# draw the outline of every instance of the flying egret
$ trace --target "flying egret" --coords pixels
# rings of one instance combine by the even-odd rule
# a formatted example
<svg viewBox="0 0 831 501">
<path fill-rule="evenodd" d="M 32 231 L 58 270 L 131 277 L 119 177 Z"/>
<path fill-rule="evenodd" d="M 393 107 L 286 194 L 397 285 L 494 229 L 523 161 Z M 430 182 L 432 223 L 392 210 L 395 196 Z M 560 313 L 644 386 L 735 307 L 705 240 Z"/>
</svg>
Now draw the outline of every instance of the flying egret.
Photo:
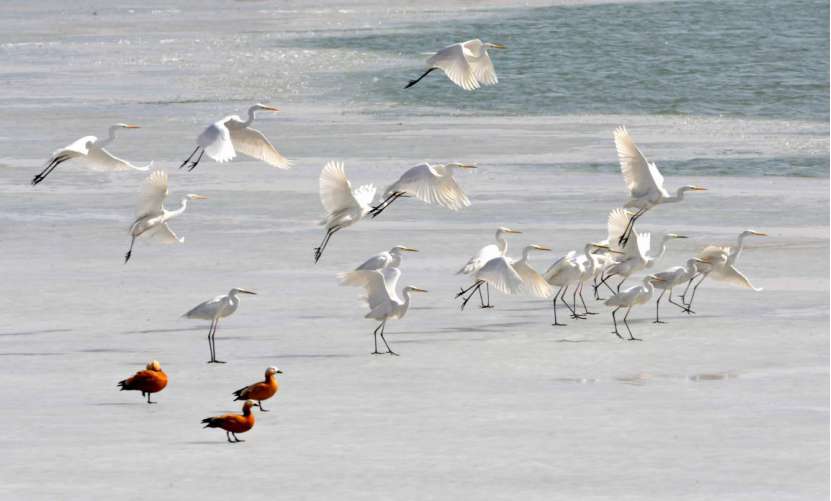
<svg viewBox="0 0 831 501">
<path fill-rule="evenodd" d="M 651 233 L 640 233 L 636 232 L 636 238 L 628 240 L 623 250 L 624 254 L 618 262 L 608 267 L 603 278 L 601 279 L 601 283 L 605 284 L 608 279 L 614 276 L 618 276 L 622 277 L 615 290 L 609 289 L 613 292 L 620 292 L 621 285 L 633 274 L 652 267 L 663 258 L 667 249 L 667 241 L 674 239 L 685 239 L 689 237 L 672 233 L 667 233 L 662 236 L 660 244 L 660 251 L 655 255 L 649 255 L 651 244 Z"/>
<path fill-rule="evenodd" d="M 157 169 L 145 179 L 141 187 L 136 212 L 136 217 L 128 232 L 132 236 L 130 247 L 125 256 L 125 264 L 129 261 L 135 241 L 139 236 L 147 236 L 154 237 L 162 243 L 184 243 L 184 237 L 179 238 L 167 224 L 169 220 L 180 215 L 186 210 L 189 200 L 202 200 L 208 198 L 204 196 L 195 194 L 188 194 L 183 197 L 179 209 L 170 211 L 164 208 L 164 201 L 168 193 L 168 177 L 166 172 Z"/>
<path fill-rule="evenodd" d="M 628 317 L 633 307 L 648 302 L 653 294 L 654 288 L 653 282 L 663 280 L 654 275 L 649 275 L 643 278 L 642 285 L 633 286 L 617 293 L 605 301 L 605 304 L 615 308 L 612 312 L 614 327 L 614 332 L 619 338 L 624 339 L 618 331 L 615 314 L 622 308 L 627 308 L 623 321 L 629 334 L 629 340 L 641 340 L 633 336 L 628 324 Z"/>
<path fill-rule="evenodd" d="M 718 281 L 723 281 L 759 292 L 763 289 L 754 287 L 747 277 L 735 267 L 735 263 L 743 251 L 745 238 L 752 236 L 766 236 L 768 234 L 749 229 L 740 233 L 737 239 L 736 247 L 710 245 L 701 251 L 697 257 L 710 267 L 709 271 L 703 271 L 699 280 L 693 288 L 689 303 L 685 300 L 692 278 L 689 282 L 681 298 L 689 310 L 692 306 L 695 292 L 699 285 L 709 276 Z"/>
<path fill-rule="evenodd" d="M 623 250 L 619 243 L 619 237 L 625 230 L 628 225 L 631 214 L 627 210 L 620 208 L 616 208 L 611 211 L 607 218 L 607 237 L 605 240 L 598 242 L 598 247 L 593 253 L 596 259 L 595 273 L 593 279 L 593 292 L 596 300 L 601 300 L 598 290 L 602 284 L 600 280 L 603 276 L 606 269 L 619 261 Z"/>
<path fill-rule="evenodd" d="M 526 263 L 530 250 L 551 251 L 546 247 L 534 244 L 526 247 L 523 251 L 522 259 L 515 260 L 506 256 L 497 256 L 487 261 L 483 266 L 473 273 L 474 284 L 458 293 L 456 297 L 458 298 L 469 292 L 468 296 L 463 298 L 461 305 L 462 310 L 477 291 L 485 284 L 491 284 L 498 290 L 506 294 L 511 295 L 526 293 L 539 297 L 550 297 L 550 288 L 540 283 L 537 277 L 538 273 Z"/>
<path fill-rule="evenodd" d="M 219 320 L 232 315 L 238 308 L 240 299 L 236 296 L 241 293 L 254 295 L 258 293 L 250 290 L 239 288 L 232 288 L 228 294 L 215 297 L 198 305 L 182 316 L 190 319 L 211 320 L 208 336 L 211 360 L 207 363 L 226 363 L 216 359 L 215 335 Z"/>
<path fill-rule="evenodd" d="M 558 322 L 556 305 L 558 297 L 571 312 L 571 318 L 578 319 L 586 318 L 576 312 L 576 297 L 581 281 L 586 279 L 586 265 L 595 262 L 592 256 L 592 249 L 597 248 L 606 248 L 603 244 L 589 243 L 585 245 L 582 257 L 578 255 L 576 251 L 571 251 L 554 262 L 542 275 L 548 284 L 555 287 L 559 287 L 553 298 L 554 326 L 564 326 L 568 324 Z M 567 290 L 571 285 L 575 286 L 573 297 L 573 306 L 569 306 L 565 297 Z"/>
<path fill-rule="evenodd" d="M 319 179 L 319 187 L 321 202 L 328 215 L 319 224 L 326 226 L 326 234 L 320 246 L 314 249 L 315 255 L 315 264 L 319 261 L 332 235 L 341 229 L 352 225 L 365 217 L 371 209 L 371 204 L 376 192 L 376 187 L 371 184 L 363 185 L 354 190 L 345 173 L 343 162 L 329 162 L 324 166 Z"/>
<path fill-rule="evenodd" d="M 153 161 L 143 166 L 138 166 L 115 156 L 105 149 L 115 138 L 116 131 L 120 129 L 136 129 L 141 127 L 134 125 L 119 123 L 109 127 L 107 138 L 101 141 L 95 136 L 85 136 L 62 148 L 54 151 L 47 162 L 45 168 L 32 179 L 31 184 L 36 185 L 45 179 L 59 165 L 72 159 L 79 159 L 87 167 L 93 170 L 106 171 L 122 171 L 131 169 L 141 171 L 146 171 L 152 166 Z"/>
<path fill-rule="evenodd" d="M 619 237 L 619 245 L 624 245 L 629 238 L 635 221 L 655 205 L 679 202 L 683 200 L 685 191 L 703 191 L 707 189 L 693 185 L 686 185 L 678 188 L 675 195 L 671 195 L 664 187 L 664 179 L 655 164 L 648 161 L 638 148 L 625 127 L 618 127 L 614 133 L 614 138 L 622 173 L 629 192 L 629 199 L 623 207 L 637 209 L 630 219 L 624 231 Z"/>
<path fill-rule="evenodd" d="M 675 266 L 664 271 L 653 274 L 659 279 L 653 282 L 653 286 L 662 291 L 656 301 L 656 320 L 652 323 L 665 323 L 659 319 L 659 310 L 660 302 L 666 292 L 668 292 L 668 301 L 672 304 L 678 307 L 683 311 L 690 312 L 686 305 L 675 302 L 672 298 L 672 289 L 677 286 L 691 280 L 699 273 L 699 269 L 698 265 L 706 262 L 698 258 L 692 258 L 687 260 L 684 266 Z"/>
<path fill-rule="evenodd" d="M 428 70 L 417 79 L 409 81 L 404 89 L 412 87 L 434 70 L 439 69 L 445 73 L 450 80 L 458 86 L 466 90 L 471 91 L 478 88 L 482 85 L 495 85 L 498 81 L 492 62 L 488 54 L 488 48 L 505 49 L 504 45 L 496 43 L 484 42 L 478 39 L 454 44 L 440 50 L 431 56 L 426 62 Z"/>
<path fill-rule="evenodd" d="M 377 254 L 371 257 L 355 269 L 356 271 L 361 270 L 377 270 L 385 268 L 399 268 L 403 257 L 401 252 L 418 252 L 417 249 L 412 248 L 401 245 L 397 245 L 389 250 Z"/>
<path fill-rule="evenodd" d="M 451 210 L 456 211 L 464 207 L 470 206 L 470 201 L 457 183 L 453 175 L 455 169 L 476 169 L 474 165 L 454 163 L 431 165 L 427 163 L 422 163 L 405 171 L 398 180 L 387 188 L 384 194 L 384 200 L 370 211 L 373 218 L 377 216 L 396 200 L 401 197 L 414 197 L 428 204 L 436 204 Z"/>
<path fill-rule="evenodd" d="M 386 322 L 390 319 L 401 319 L 407 312 L 410 305 L 410 292 L 427 292 L 426 290 L 412 286 L 406 286 L 402 289 L 401 298 L 397 294 L 397 286 L 401 273 L 399 269 L 390 267 L 379 270 L 358 270 L 337 275 L 342 286 L 359 286 L 364 288 L 366 294 L 364 298 L 368 305 L 370 310 L 364 318 L 374 319 L 381 322 L 373 332 L 375 344 L 374 354 L 383 354 L 378 351 L 377 338 L 379 334 L 389 354 L 399 355 L 391 350 L 384 336 Z"/>
<path fill-rule="evenodd" d="M 473 274 L 484 266 L 487 262 L 495 257 L 506 256 L 507 248 L 507 241 L 503 236 L 507 234 L 519 234 L 522 232 L 506 227 L 499 227 L 495 233 L 496 244 L 490 244 L 480 249 L 477 254 L 471 257 L 468 261 L 456 274 L 463 274 L 468 275 Z M 489 284 L 486 283 L 487 301 L 486 305 L 480 291 L 481 308 L 491 308 L 489 290 Z"/>
<path fill-rule="evenodd" d="M 236 157 L 237 152 L 282 169 L 288 169 L 292 163 L 276 150 L 263 133 L 256 129 L 250 127 L 257 111 L 265 111 L 278 112 L 277 108 L 257 103 L 248 109 L 248 118 L 244 121 L 237 115 L 229 115 L 208 126 L 197 138 L 197 146 L 188 158 L 180 164 L 180 168 L 188 166 L 188 170 L 193 170 L 199 163 L 205 153 L 218 163 L 224 163 Z"/>
</svg>

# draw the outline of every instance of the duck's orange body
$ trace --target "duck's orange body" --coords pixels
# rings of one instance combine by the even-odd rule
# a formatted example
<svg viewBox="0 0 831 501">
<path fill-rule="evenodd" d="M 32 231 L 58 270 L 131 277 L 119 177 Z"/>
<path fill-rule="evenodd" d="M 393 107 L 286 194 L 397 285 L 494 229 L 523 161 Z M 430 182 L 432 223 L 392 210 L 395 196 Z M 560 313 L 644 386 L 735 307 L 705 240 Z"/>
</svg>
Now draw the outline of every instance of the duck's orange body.
<svg viewBox="0 0 831 501">
<path fill-rule="evenodd" d="M 242 442 L 236 436 L 237 433 L 243 433 L 249 431 L 255 425 L 255 419 L 251 409 L 255 404 L 252 400 L 247 400 L 243 406 L 242 411 L 242 415 L 234 414 L 230 414 L 206 418 L 202 420 L 206 428 L 220 428 L 226 431 L 226 435 L 229 442 Z M 234 439 L 230 439 L 232 434 Z"/>
<path fill-rule="evenodd" d="M 118 383 L 121 391 L 128 390 L 134 390 L 141 391 L 143 396 L 147 395 L 147 404 L 155 403 L 150 400 L 150 395 L 161 391 L 168 385 L 168 377 L 162 370 L 158 361 L 154 360 L 147 364 L 146 369 L 138 372 L 130 378 L 123 380 Z"/>
<path fill-rule="evenodd" d="M 242 400 L 257 400 L 261 411 L 268 412 L 262 406 L 262 401 L 269 399 L 275 395 L 279 389 L 279 385 L 274 374 L 283 373 L 275 367 L 270 367 L 266 369 L 264 381 L 258 382 L 240 389 L 234 392 L 235 397 L 235 401 Z"/>
</svg>

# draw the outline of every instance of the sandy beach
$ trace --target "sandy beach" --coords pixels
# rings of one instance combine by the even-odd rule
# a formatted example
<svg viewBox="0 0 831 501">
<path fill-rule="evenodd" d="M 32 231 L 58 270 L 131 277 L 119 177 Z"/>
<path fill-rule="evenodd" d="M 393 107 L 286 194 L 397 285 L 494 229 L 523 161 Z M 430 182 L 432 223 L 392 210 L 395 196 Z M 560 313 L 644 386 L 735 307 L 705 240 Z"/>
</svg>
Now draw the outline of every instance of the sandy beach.
<svg viewBox="0 0 831 501">
<path fill-rule="evenodd" d="M 827 499 L 829 494 L 829 178 L 715 174 L 721 163 L 828 155 L 828 123 L 755 117 L 586 114 L 492 116 L 425 112 L 395 118 L 350 104 L 318 104 L 308 86 L 286 96 L 255 81 L 236 102 L 202 93 L 196 102 L 150 102 L 153 92 L 169 95 L 211 75 L 206 68 L 176 81 L 170 92 L 148 72 L 134 99 L 115 81 L 100 82 L 108 97 L 90 97 L 79 73 L 65 72 L 62 105 L 46 94 L 25 98 L 25 84 L 10 78 L 6 119 L 0 127 L 0 267 L 6 288 L 0 311 L 1 422 L 0 499 L 480 499 L 739 500 Z M 640 220 L 639 231 L 682 233 L 690 239 L 673 242 L 657 270 L 681 264 L 708 243 L 734 244 L 738 232 L 751 227 L 771 236 L 750 240 L 738 264 L 762 293 L 707 280 L 696 297 L 695 316 L 662 306 L 667 325 L 654 325 L 654 303 L 633 310 L 631 327 L 644 342 L 622 342 L 613 335 L 609 308 L 591 299 L 588 307 L 599 315 L 554 328 L 550 301 L 492 293 L 495 309 L 460 309 L 454 294 L 470 280 L 453 273 L 504 224 L 524 231 L 509 240 L 510 256 L 529 243 L 547 244 L 554 252 L 534 254 L 531 264 L 542 271 L 560 255 L 606 236 L 606 215 L 626 199 L 610 132 L 626 124 L 652 160 L 673 165 L 703 158 L 705 175 L 665 173 L 669 188 L 692 182 L 709 188 L 676 205 L 656 208 Z M 457 214 L 411 200 L 398 201 L 380 217 L 337 233 L 320 263 L 313 265 L 312 250 L 323 236 L 317 178 L 325 161 L 342 159 L 354 185 L 372 182 L 382 188 L 410 166 L 425 160 L 477 162 L 478 171 L 458 176 L 473 205 Z M 131 160 L 148 161 L 170 173 L 170 206 L 187 192 L 208 195 L 170 225 L 186 242 L 172 247 L 138 241 L 131 262 L 123 264 L 141 172 L 97 173 L 66 164 L 36 188 L 28 183 L 51 150 L 84 134 L 106 135 L 106 125 L 121 120 L 142 123 L 142 130 L 122 134 L 112 150 Z M 427 288 L 404 319 L 388 323 L 387 338 L 401 357 L 372 356 L 372 328 L 356 289 L 339 287 L 334 275 L 397 243 L 420 249 L 404 258 L 402 283 Z M 296 166 L 285 173 L 246 159 L 223 165 L 205 161 L 190 174 L 176 169 L 204 124 L 225 114 L 242 111 L 253 100 L 272 102 L 283 110 L 258 122 Z M 268 365 L 281 367 L 280 390 L 241 445 L 228 445 L 222 432 L 199 427 L 202 417 L 240 410 L 231 392 L 258 379 Z M 186 310 L 235 286 L 260 292 L 243 298 L 238 312 L 219 325 L 216 349 L 225 366 L 208 365 L 207 323 L 179 318 Z M 171 379 L 153 407 L 115 385 L 155 358 Z M 4 67 L 7 75 L 46 70 L 52 63 L 19 57 Z M 50 41 L 45 25 L 27 21 L 20 37 Z M 322 30 L 321 21 L 298 6 L 295 21 Z M 246 20 L 266 7 L 248 2 L 235 4 Z M 450 6 L 433 6 L 422 14 L 451 20 Z M 393 26 L 415 13 L 384 10 Z M 359 29 L 362 21 L 354 19 L 341 29 Z"/>
</svg>

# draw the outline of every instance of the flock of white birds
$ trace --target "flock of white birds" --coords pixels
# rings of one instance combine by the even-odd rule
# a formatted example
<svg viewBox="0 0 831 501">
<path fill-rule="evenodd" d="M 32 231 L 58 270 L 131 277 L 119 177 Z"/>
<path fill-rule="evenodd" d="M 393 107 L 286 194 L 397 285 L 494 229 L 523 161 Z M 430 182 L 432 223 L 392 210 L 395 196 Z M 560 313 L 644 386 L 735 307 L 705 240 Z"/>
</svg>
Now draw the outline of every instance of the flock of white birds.
<svg viewBox="0 0 831 501">
<path fill-rule="evenodd" d="M 527 263 L 530 252 L 552 250 L 539 244 L 527 245 L 518 259 L 508 256 L 506 236 L 522 232 L 502 226 L 496 232 L 496 243 L 484 246 L 457 272 L 472 277 L 473 283 L 455 296 L 461 299 L 461 309 L 478 293 L 481 308 L 491 308 L 490 287 L 506 295 L 524 294 L 541 298 L 553 298 L 554 326 L 564 326 L 557 314 L 558 300 L 566 307 L 572 319 L 585 319 L 591 314 L 582 293 L 586 282 L 592 286 L 594 298 L 599 300 L 603 286 L 612 294 L 604 303 L 612 309 L 613 332 L 621 339 L 638 340 L 632 333 L 627 319 L 634 307 L 649 302 L 657 289 L 661 291 L 656 301 L 656 323 L 660 323 L 660 303 L 663 298 L 690 315 L 696 290 L 707 277 L 756 290 L 736 265 L 747 237 L 766 235 L 750 229 L 740 233 L 735 247 L 710 245 L 682 265 L 644 276 L 640 284 L 620 290 L 623 283 L 634 274 L 653 268 L 663 257 L 670 241 L 687 237 L 669 232 L 660 237 L 656 253 L 651 234 L 634 231 L 637 220 L 656 205 L 681 202 L 685 193 L 705 190 L 691 184 L 679 187 L 673 195 L 665 189 L 661 171 L 643 155 L 625 127 L 614 130 L 614 140 L 629 197 L 622 207 L 610 211 L 606 239 L 587 243 L 581 252 L 572 251 L 556 260 L 543 274 Z M 405 171 L 376 202 L 376 186 L 367 184 L 353 189 L 341 162 L 326 163 L 319 177 L 320 200 L 327 216 L 320 223 L 326 228 L 322 243 L 314 249 L 314 261 L 319 262 L 333 234 L 368 217 L 376 217 L 399 198 L 411 198 L 457 211 L 472 205 L 453 175 L 476 166 L 462 163 L 420 164 Z M 416 286 L 406 286 L 398 292 L 403 252 L 416 252 L 413 248 L 400 245 L 371 257 L 353 271 L 337 274 L 340 285 L 362 287 L 369 310 L 365 317 L 380 322 L 374 331 L 375 354 L 395 354 L 383 334 L 388 320 L 401 318 L 408 312 L 412 292 L 428 292 Z M 274 107 L 258 104 L 250 107 L 245 120 L 233 114 L 209 125 L 197 138 L 197 146 L 179 167 L 193 170 L 205 155 L 219 163 L 230 161 L 239 153 L 284 170 L 292 165 L 261 132 L 251 127 L 258 111 L 278 112 Z M 183 243 L 168 224 L 170 220 L 186 211 L 189 201 L 208 198 L 197 194 L 185 194 L 178 209 L 170 211 L 163 206 L 168 193 L 168 177 L 165 171 L 155 170 L 141 184 L 135 219 L 129 229 L 131 240 L 125 263 L 130 259 L 136 238 L 151 238 L 163 243 Z M 505 46 L 476 39 L 442 48 L 427 60 L 427 71 L 404 87 L 411 88 L 434 70 L 441 70 L 454 84 L 468 91 L 499 82 L 487 50 Z M 63 163 L 76 158 L 92 169 L 110 171 L 129 170 L 148 171 L 152 165 L 135 165 L 106 151 L 118 130 L 139 127 L 122 123 L 111 126 L 106 140 L 88 135 L 53 153 L 40 173 L 31 182 L 37 185 Z M 224 363 L 216 358 L 215 334 L 219 320 L 236 312 L 239 304 L 238 294 L 256 294 L 248 289 L 234 288 L 228 293 L 200 304 L 184 316 L 209 321 L 210 363 Z M 617 314 L 622 310 L 627 339 L 619 331 Z M 684 286 L 684 292 L 673 300 L 673 288 Z M 378 351 L 378 336 L 386 351 Z M 613 286 L 607 282 L 614 278 L 619 281 Z"/>
</svg>

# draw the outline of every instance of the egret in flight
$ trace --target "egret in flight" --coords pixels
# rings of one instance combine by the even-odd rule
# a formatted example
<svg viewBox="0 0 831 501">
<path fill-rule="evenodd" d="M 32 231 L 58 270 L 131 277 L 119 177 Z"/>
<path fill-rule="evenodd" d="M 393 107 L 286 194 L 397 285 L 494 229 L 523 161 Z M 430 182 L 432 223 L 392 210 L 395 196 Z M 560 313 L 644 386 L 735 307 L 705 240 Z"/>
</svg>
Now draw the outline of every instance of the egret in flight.
<svg viewBox="0 0 831 501">
<path fill-rule="evenodd" d="M 359 286 L 364 288 L 366 294 L 364 298 L 368 305 L 370 310 L 364 317 L 380 321 L 379 325 L 373 332 L 375 344 L 374 354 L 382 354 L 378 349 L 377 339 L 379 334 L 389 355 L 399 355 L 391 350 L 384 336 L 386 322 L 390 319 L 401 319 L 407 312 L 410 305 L 410 292 L 427 292 L 426 290 L 412 286 L 405 286 L 401 293 L 402 298 L 398 296 L 397 286 L 401 273 L 399 269 L 387 267 L 380 270 L 360 270 L 339 274 L 340 284 L 346 286 Z"/>
<path fill-rule="evenodd" d="M 84 165 L 93 170 L 104 171 L 118 171 L 131 170 L 146 171 L 153 165 L 152 161 L 146 165 L 138 166 L 115 156 L 105 149 L 115 138 L 116 131 L 120 129 L 136 129 L 140 126 L 121 123 L 110 126 L 107 138 L 101 141 L 95 136 L 84 136 L 65 147 L 54 151 L 47 162 L 45 168 L 32 179 L 32 185 L 36 185 L 45 179 L 59 165 L 72 159 L 79 159 Z"/>
<path fill-rule="evenodd" d="M 377 254 L 371 257 L 355 269 L 356 271 L 361 270 L 378 270 L 386 268 L 399 268 L 403 257 L 401 252 L 418 252 L 417 249 L 412 248 L 401 245 L 397 245 L 389 250 Z"/>
<path fill-rule="evenodd" d="M 205 153 L 219 164 L 226 162 L 236 157 L 237 152 L 282 169 L 287 169 L 292 165 L 269 141 L 261 131 L 250 127 L 257 111 L 265 111 L 278 112 L 277 108 L 260 104 L 255 104 L 248 109 L 248 118 L 244 121 L 237 115 L 229 115 L 208 126 L 197 138 L 197 146 L 186 160 L 181 163 L 180 168 L 187 167 L 191 171 L 197 166 Z"/>
<path fill-rule="evenodd" d="M 698 258 L 710 268 L 702 272 L 701 277 L 694 287 L 689 302 L 685 301 L 692 279 L 688 282 L 687 287 L 681 297 L 689 309 L 691 309 L 696 289 L 708 276 L 712 276 L 714 280 L 726 282 L 756 291 L 760 291 L 763 289 L 754 287 L 750 281 L 735 265 L 743 250 L 745 237 L 754 236 L 765 237 L 766 233 L 748 229 L 740 233 L 737 239 L 736 247 L 709 245 L 699 253 Z"/>
<path fill-rule="evenodd" d="M 642 285 L 633 286 L 619 292 L 606 300 L 605 304 L 615 308 L 612 312 L 614 327 L 614 332 L 619 338 L 624 339 L 619 333 L 616 321 L 616 313 L 623 308 L 627 308 L 623 320 L 629 334 L 629 340 L 641 340 L 634 337 L 628 324 L 628 317 L 633 307 L 647 302 L 651 299 L 654 289 L 653 283 L 662 281 L 662 279 L 654 275 L 649 275 L 643 278 Z"/>
<path fill-rule="evenodd" d="M 457 169 L 476 169 L 474 165 L 454 163 L 431 165 L 427 163 L 422 163 L 405 171 L 398 180 L 387 188 L 384 194 L 384 200 L 370 211 L 373 218 L 377 216 L 396 200 L 401 197 L 414 197 L 428 204 L 436 204 L 451 210 L 456 211 L 464 207 L 470 206 L 470 201 L 454 178 L 452 173 Z"/>
<path fill-rule="evenodd" d="M 534 244 L 526 247 L 523 251 L 522 258 L 517 261 L 506 256 L 497 256 L 487 261 L 483 266 L 473 273 L 474 284 L 467 288 L 460 291 L 456 296 L 458 298 L 468 294 L 462 301 L 461 306 L 462 310 L 477 291 L 485 284 L 492 285 L 498 290 L 508 295 L 526 293 L 539 297 L 550 297 L 551 289 L 541 282 L 541 276 L 526 263 L 530 250 L 551 251 L 548 247 Z"/>
<path fill-rule="evenodd" d="M 629 192 L 629 199 L 623 207 L 636 209 L 623 232 L 618 238 L 621 246 L 625 245 L 631 234 L 635 221 L 655 205 L 680 202 L 684 199 L 685 191 L 705 191 L 705 188 L 692 185 L 686 185 L 678 188 L 675 195 L 671 195 L 664 187 L 664 179 L 655 164 L 648 161 L 638 148 L 625 127 L 618 127 L 614 133 L 614 138 L 622 173 Z"/>
<path fill-rule="evenodd" d="M 343 162 L 330 162 L 324 166 L 319 179 L 319 191 L 322 204 L 327 214 L 320 224 L 326 226 L 326 234 L 320 246 L 314 249 L 315 264 L 319 261 L 332 235 L 341 229 L 352 225 L 364 218 L 371 211 L 371 205 L 376 193 L 376 187 L 371 184 L 363 185 L 354 190 L 345 173 Z"/>
<path fill-rule="evenodd" d="M 657 255 L 649 255 L 651 247 L 651 233 L 640 233 L 636 232 L 636 238 L 627 241 L 623 251 L 624 253 L 621 259 L 607 268 L 605 275 L 601 280 L 604 285 L 608 279 L 614 276 L 618 276 L 622 277 L 615 290 L 609 289 L 613 292 L 620 292 L 621 285 L 633 274 L 652 267 L 663 258 L 667 249 L 667 241 L 674 239 L 685 239 L 689 237 L 672 233 L 664 234 L 661 239 L 660 250 Z"/>
<path fill-rule="evenodd" d="M 499 227 L 496 232 L 495 237 L 497 244 L 490 244 L 480 249 L 477 254 L 471 257 L 468 261 L 456 274 L 462 274 L 469 275 L 473 274 L 480 269 L 490 260 L 496 257 L 502 256 L 506 256 L 507 250 L 507 241 L 503 236 L 507 234 L 521 234 L 521 232 L 507 227 Z M 481 308 L 491 308 L 489 289 L 489 284 L 486 283 L 487 301 L 486 305 L 480 291 Z"/>
<path fill-rule="evenodd" d="M 188 194 L 182 198 L 180 208 L 171 211 L 164 208 L 164 202 L 168 192 L 168 177 L 166 172 L 158 170 L 151 173 L 149 177 L 145 179 L 141 187 L 136 212 L 136 218 L 129 229 L 129 233 L 132 237 L 130 247 L 125 256 L 125 263 L 129 261 L 135 241 L 139 236 L 147 236 L 154 237 L 162 243 L 184 243 L 184 237 L 179 238 L 167 224 L 169 220 L 182 214 L 186 209 L 189 201 L 207 199 L 204 195 Z"/>
<path fill-rule="evenodd" d="M 215 297 L 198 305 L 183 315 L 183 317 L 191 319 L 209 320 L 211 322 L 208 335 L 208 339 L 211 359 L 207 363 L 226 363 L 216 359 L 215 335 L 219 320 L 231 315 L 238 309 L 239 303 L 238 294 L 249 294 L 254 295 L 258 293 L 250 290 L 239 288 L 232 288 L 228 294 Z"/>
<path fill-rule="evenodd" d="M 700 272 L 699 264 L 706 262 L 698 258 L 694 258 L 687 260 L 684 266 L 675 266 L 664 271 L 653 274 L 659 279 L 653 282 L 653 286 L 662 291 L 656 301 L 656 320 L 652 323 L 666 323 L 660 320 L 659 313 L 660 302 L 666 292 L 668 292 L 667 301 L 684 311 L 690 314 L 691 310 L 685 305 L 672 300 L 672 289 L 681 284 L 689 282 Z"/>
<path fill-rule="evenodd" d="M 438 69 L 444 72 L 450 80 L 458 86 L 466 90 L 471 91 L 478 88 L 482 85 L 495 85 L 498 80 L 493 64 L 488 53 L 488 48 L 504 50 L 505 46 L 497 43 L 483 42 L 477 38 L 465 42 L 453 44 L 433 54 L 427 61 L 428 70 L 417 79 L 409 81 L 405 88 L 412 87 L 433 71 Z"/>
</svg>

